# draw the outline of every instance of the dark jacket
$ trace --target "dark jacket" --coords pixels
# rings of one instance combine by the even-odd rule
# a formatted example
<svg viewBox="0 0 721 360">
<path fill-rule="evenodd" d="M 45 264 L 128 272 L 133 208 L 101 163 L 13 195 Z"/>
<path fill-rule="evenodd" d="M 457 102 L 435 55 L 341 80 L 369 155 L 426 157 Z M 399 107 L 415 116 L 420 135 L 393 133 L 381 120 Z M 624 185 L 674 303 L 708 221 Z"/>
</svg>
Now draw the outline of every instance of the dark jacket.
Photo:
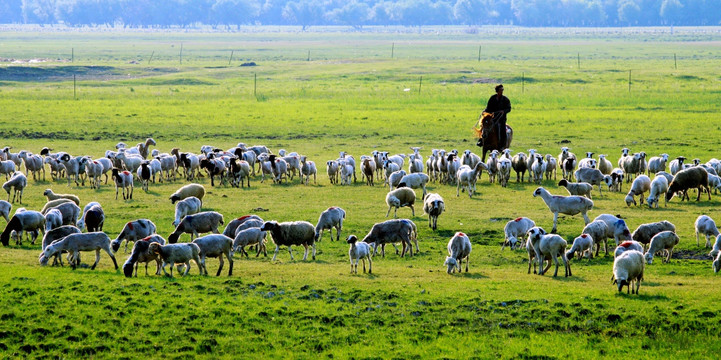
<svg viewBox="0 0 721 360">
<path fill-rule="evenodd" d="M 511 112 L 511 105 L 510 100 L 505 96 L 503 94 L 499 100 L 497 94 L 493 94 L 489 100 L 486 109 L 483 111 L 491 113 L 499 111 L 504 111 L 504 118 L 507 113 Z"/>
</svg>

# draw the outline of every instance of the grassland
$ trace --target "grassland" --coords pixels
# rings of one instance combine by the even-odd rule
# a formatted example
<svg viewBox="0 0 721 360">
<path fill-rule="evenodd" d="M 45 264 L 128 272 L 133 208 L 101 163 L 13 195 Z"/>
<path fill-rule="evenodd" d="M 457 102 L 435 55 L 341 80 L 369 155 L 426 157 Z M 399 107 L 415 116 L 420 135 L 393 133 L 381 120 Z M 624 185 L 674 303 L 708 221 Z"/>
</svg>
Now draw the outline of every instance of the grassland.
<svg viewBox="0 0 721 360">
<path fill-rule="evenodd" d="M 38 64 L 0 63 L 0 133 L 4 144 L 36 152 L 45 145 L 74 154 L 100 156 L 119 141 L 135 143 L 154 136 L 162 152 L 174 147 L 196 152 L 203 143 L 228 148 L 240 141 L 297 151 L 322 164 L 344 150 L 358 157 L 375 149 L 406 153 L 411 146 L 465 150 L 475 148 L 470 129 L 496 82 L 503 82 L 514 107 L 509 121 L 516 130 L 512 150 L 557 154 L 564 144 L 578 154 L 588 151 L 608 154 L 614 164 L 621 148 L 706 160 L 718 156 L 718 107 L 721 79 L 716 71 L 721 52 L 719 35 L 712 30 L 676 29 L 674 35 L 651 31 L 502 31 L 471 34 L 450 31 L 435 33 L 332 33 L 253 32 L 229 34 L 0 32 L 0 58 L 52 60 Z M 421 253 L 414 258 L 375 257 L 373 275 L 348 275 L 347 245 L 323 237 L 316 261 L 292 260 L 283 250 L 275 264 L 268 258 L 236 259 L 233 277 L 199 277 L 194 267 L 189 277 L 170 279 L 151 276 L 125 279 L 104 255 L 97 270 L 38 267 L 39 246 L 27 244 L 0 249 L 0 321 L 0 350 L 5 357 L 130 358 L 144 357 L 267 358 L 568 358 L 626 357 L 653 358 L 715 358 L 721 322 L 716 305 L 718 282 L 707 259 L 695 260 L 708 252 L 694 242 L 693 222 L 700 213 L 718 218 L 719 199 L 686 204 L 674 199 L 666 209 L 626 208 L 621 193 L 595 195 L 592 217 L 602 213 L 621 214 L 633 228 L 642 223 L 667 219 L 675 224 L 681 239 L 677 259 L 649 266 L 639 296 L 618 295 L 609 281 L 613 259 L 605 257 L 573 262 L 573 278 L 526 275 L 525 252 L 499 251 L 506 220 L 528 215 L 543 227 L 551 226 L 552 217 L 540 199 L 530 197 L 536 185 L 512 182 L 505 190 L 483 178 L 473 200 L 449 186 L 434 184 L 429 188 L 445 197 L 447 208 L 435 233 L 428 229 L 419 204 L 414 221 L 419 225 Z M 253 212 L 266 219 L 314 221 L 327 206 L 342 206 L 349 214 L 342 234 L 365 234 L 373 223 L 383 220 L 385 189 L 357 184 L 347 187 L 331 186 L 321 165 L 317 185 L 274 185 L 253 180 L 251 189 L 211 188 L 207 178 L 200 181 L 209 189 L 204 209 L 222 212 L 227 220 Z M 173 207 L 166 198 L 184 182 L 152 185 L 148 194 L 136 189 L 133 201 L 115 201 L 113 188 L 67 187 L 65 181 L 31 181 L 22 206 L 38 210 L 44 203 L 42 189 L 77 193 L 83 202 L 100 201 L 107 214 L 105 230 L 113 238 L 128 220 L 151 218 L 164 236 L 172 231 Z M 469 274 L 448 276 L 442 266 L 447 241 L 456 230 L 468 233 L 474 246 Z M 561 217 L 558 232 L 570 241 L 584 226 L 579 217 Z M 554 193 L 563 194 L 551 180 L 543 184 Z M 209 259 L 209 271 L 213 274 L 218 262 Z M 179 43 L 183 43 L 183 64 L 179 63 Z M 400 209 L 400 216 L 410 217 L 409 209 Z M 73 74 L 78 84 L 73 96 Z M 257 66 L 239 66 L 252 60 Z"/>
</svg>

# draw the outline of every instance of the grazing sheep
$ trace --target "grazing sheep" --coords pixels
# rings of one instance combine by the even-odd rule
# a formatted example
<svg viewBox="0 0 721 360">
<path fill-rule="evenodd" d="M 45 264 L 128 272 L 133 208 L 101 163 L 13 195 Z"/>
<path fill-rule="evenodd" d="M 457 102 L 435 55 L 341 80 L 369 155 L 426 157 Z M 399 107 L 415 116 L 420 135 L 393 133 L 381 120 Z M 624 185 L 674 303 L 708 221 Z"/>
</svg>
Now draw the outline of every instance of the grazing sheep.
<svg viewBox="0 0 721 360">
<path fill-rule="evenodd" d="M 10 160 L 5 160 L 7 161 L 0 161 L 0 174 L 4 174 L 6 179 L 7 180 L 8 180 L 10 175 L 14 174 L 16 170 L 16 167 L 14 162 Z M 47 159 L 56 161 L 57 163 L 57 160 L 51 158 L 47 158 Z M 51 164 L 51 166 L 51 178 L 52 176 L 52 170 L 53 168 Z M 64 170 L 64 167 L 61 168 Z M 53 179 L 55 179 L 54 176 Z"/>
<path fill-rule="evenodd" d="M 329 229 L 331 236 L 331 242 L 333 238 L 332 235 L 332 229 L 335 228 L 337 233 L 336 240 L 339 240 L 341 231 L 342 231 L 343 221 L 345 219 L 346 213 L 342 208 L 336 207 L 330 207 L 322 212 L 315 227 L 315 237 L 314 241 L 318 242 L 321 240 L 322 234 L 325 229 Z"/>
<path fill-rule="evenodd" d="M 657 209 L 658 207 L 659 197 L 664 197 L 665 203 L 666 208 L 668 200 L 667 202 L 665 195 L 668 190 L 668 182 L 666 177 L 657 175 L 653 180 L 650 185 L 650 190 L 649 195 L 646 201 L 649 207 L 649 208 L 653 208 L 654 204 Z"/>
<path fill-rule="evenodd" d="M 287 246 L 292 261 L 294 260 L 292 252 L 291 246 L 296 245 L 296 246 L 303 245 L 305 249 L 303 260 L 307 260 L 308 250 L 308 246 L 312 246 L 312 259 L 315 260 L 316 254 L 316 245 L 314 240 L 315 236 L 315 229 L 312 224 L 306 221 L 285 222 L 281 223 L 274 221 L 269 221 L 264 223 L 260 230 L 263 231 L 270 231 L 276 247 L 272 261 L 276 259 L 280 246 Z"/>
<path fill-rule="evenodd" d="M 160 275 L 161 263 L 160 257 L 156 254 L 149 251 L 151 243 L 155 242 L 161 245 L 165 245 L 166 241 L 161 236 L 156 234 L 135 242 L 130 255 L 122 267 L 124 275 L 127 277 L 132 277 L 134 272 L 135 277 L 137 277 L 137 268 L 140 263 L 145 263 L 145 273 L 148 277 L 148 263 L 152 261 L 156 261 L 156 270 L 155 275 Z"/>
<path fill-rule="evenodd" d="M 631 289 L 631 285 L 634 280 L 635 282 L 635 290 L 631 293 L 638 294 L 640 284 L 643 279 L 645 267 L 644 258 L 641 252 L 634 250 L 630 250 L 622 253 L 615 258 L 614 262 L 612 280 L 612 284 L 618 284 L 618 293 L 622 292 L 623 286 L 627 286 L 627 294 Z"/>
<path fill-rule="evenodd" d="M 511 220 L 507 222 L 504 228 L 505 239 L 502 245 L 502 252 L 505 246 L 510 246 L 512 250 L 516 248 L 516 244 L 521 245 L 518 239 L 523 239 L 527 232 L 532 228 L 536 226 L 535 222 L 529 218 L 525 217 L 518 217 L 517 219 Z"/>
<path fill-rule="evenodd" d="M 669 170 L 671 174 L 675 176 L 678 172 L 684 168 L 684 162 L 686 159 L 684 156 L 680 156 L 670 162 L 669 165 Z"/>
<path fill-rule="evenodd" d="M 24 189 L 27 185 L 27 179 L 25 175 L 20 172 L 15 172 L 9 180 L 2 185 L 3 189 L 7 192 L 8 196 L 7 202 L 11 201 L 10 200 L 11 188 L 13 193 L 13 197 L 12 202 L 14 203 L 17 197 L 18 203 L 22 204 L 22 198 Z"/>
<path fill-rule="evenodd" d="M 461 166 L 458 170 L 456 174 L 457 182 L 457 198 L 460 193 L 460 189 L 464 187 L 470 198 L 471 198 L 476 189 L 475 185 L 478 178 L 481 173 L 482 169 L 488 170 L 487 165 L 480 161 L 473 169 L 465 165 Z"/>
<path fill-rule="evenodd" d="M 656 157 L 651 157 L 648 162 L 648 174 L 654 174 L 661 171 L 665 171 L 667 162 L 670 155 L 663 153 Z"/>
<path fill-rule="evenodd" d="M 137 241 L 147 237 L 156 233 L 156 225 L 151 221 L 147 219 L 140 219 L 127 222 L 116 238 L 111 244 L 113 251 L 117 251 L 124 239 L 126 242 L 125 247 L 125 251 L 127 254 L 128 243 L 131 241 Z"/>
<path fill-rule="evenodd" d="M 358 238 L 354 235 L 349 235 L 346 240 L 347 243 L 350 244 L 349 253 L 350 263 L 351 269 L 351 273 L 357 273 L 358 261 L 361 260 L 363 264 L 363 272 L 366 272 L 365 264 L 365 260 L 368 260 L 369 265 L 368 274 L 372 273 L 372 265 L 371 252 L 370 250 L 371 244 L 363 242 L 358 242 Z"/>
<path fill-rule="evenodd" d="M 717 235 L 715 242 L 711 251 L 709 254 L 712 258 L 715 258 L 721 250 L 721 235 L 719 235 L 718 237 Z"/>
<path fill-rule="evenodd" d="M 550 181 L 552 175 L 554 180 L 556 180 L 557 168 L 558 167 L 556 159 L 550 154 L 546 154 L 545 157 L 546 168 L 545 171 L 546 179 Z"/>
<path fill-rule="evenodd" d="M 0 216 L 3 216 L 6 220 L 6 222 L 9 222 L 9 215 L 12 208 L 12 204 L 6 201 L 2 200 L 0 200 Z"/>
<path fill-rule="evenodd" d="M 24 231 L 31 232 L 33 236 L 31 243 L 34 244 L 37 234 L 36 229 L 44 233 L 45 223 L 45 219 L 42 213 L 30 210 L 21 211 L 17 211 L 10 220 L 0 236 L 0 241 L 4 246 L 8 246 L 10 235 L 12 231 L 20 232 Z M 21 237 L 15 241 L 20 243 Z"/>
<path fill-rule="evenodd" d="M 651 239 L 657 234 L 664 231 L 670 231 L 675 232 L 676 230 L 675 226 L 671 223 L 665 220 L 659 222 L 643 224 L 638 226 L 636 230 L 631 234 L 632 239 L 641 243 L 645 245 L 650 243 Z"/>
<path fill-rule="evenodd" d="M 399 188 L 389 192 L 386 197 L 386 203 L 389 207 L 387 212 L 386 217 L 388 217 L 391 209 L 394 208 L 394 218 L 397 218 L 397 212 L 398 208 L 403 207 L 410 207 L 412 211 L 412 216 L 415 216 L 414 205 L 416 196 L 413 190 L 404 186 L 403 188 Z"/>
<path fill-rule="evenodd" d="M 544 270 L 543 263 L 545 260 L 553 260 L 556 266 L 555 271 L 553 276 L 556 277 L 558 272 L 558 257 L 560 256 L 564 263 L 565 273 L 565 277 L 572 276 L 571 268 L 566 255 L 565 250 L 567 246 L 567 242 L 560 236 L 555 234 L 546 234 L 544 230 L 539 227 L 534 227 L 528 231 L 528 239 L 527 241 L 531 243 L 534 249 L 539 268 L 538 275 L 543 275 L 550 267 L 550 261 L 548 265 Z"/>
<path fill-rule="evenodd" d="M 713 262 L 712 267 L 714 271 L 714 273 L 718 273 L 721 268 L 721 252 L 719 252 L 715 258 L 715 259 Z"/>
<path fill-rule="evenodd" d="M 192 196 L 197 198 L 202 202 L 203 198 L 205 194 L 205 190 L 203 186 L 199 184 L 189 184 L 182 187 L 170 196 L 171 203 L 174 204 L 178 201 L 185 199 Z"/>
<path fill-rule="evenodd" d="M 573 258 L 577 251 L 579 259 L 583 258 L 584 254 L 589 259 L 593 259 L 593 252 L 594 242 L 592 236 L 586 234 L 582 234 L 575 238 L 572 245 L 571 249 L 567 252 L 566 251 L 566 256 L 569 260 Z"/>
<path fill-rule="evenodd" d="M 640 204 L 643 205 L 644 201 L 644 197 L 643 193 L 649 191 L 651 187 L 651 181 L 649 177 L 645 175 L 640 175 L 635 178 L 629 191 L 625 199 L 627 206 L 630 206 L 632 203 L 635 207 L 637 204 L 634 196 L 640 195 Z"/>
<path fill-rule="evenodd" d="M 513 156 L 512 161 L 512 169 L 516 172 L 517 178 L 517 182 L 523 182 L 526 171 L 528 171 L 526 153 L 520 152 Z"/>
<path fill-rule="evenodd" d="M 201 262 L 200 263 L 201 272 L 208 276 L 208 272 L 205 263 L 205 257 L 218 257 L 220 264 L 216 276 L 220 276 L 220 274 L 224 265 L 223 256 L 225 256 L 229 263 L 229 267 L 228 276 L 232 276 L 233 266 L 232 252 L 233 250 L 233 239 L 222 234 L 211 234 L 195 239 L 192 243 L 196 244 L 200 249 L 199 257 Z"/>
<path fill-rule="evenodd" d="M 610 214 L 601 214 L 594 219 L 594 221 L 600 220 L 606 223 L 607 228 L 606 237 L 608 239 L 614 239 L 616 247 L 623 240 L 631 240 L 631 235 L 630 231 L 627 226 L 626 222 L 622 219 Z M 599 238 L 595 238 L 595 242 L 598 244 L 601 240 Z"/>
<path fill-rule="evenodd" d="M 199 198 L 191 196 L 177 202 L 175 206 L 175 219 L 172 224 L 172 225 L 177 227 L 180 222 L 185 216 L 200 213 L 202 204 Z"/>
<path fill-rule="evenodd" d="M 709 173 L 708 175 L 709 179 L 708 181 L 709 183 L 709 187 L 714 190 L 714 194 L 717 194 L 717 190 L 721 190 L 721 177 Z"/>
<path fill-rule="evenodd" d="M 599 185 L 599 193 L 602 197 L 602 185 L 604 182 L 604 176 L 600 170 L 592 168 L 579 168 L 574 174 L 576 181 L 580 183 L 584 182 L 593 185 Z"/>
<path fill-rule="evenodd" d="M 238 227 L 247 222 L 252 220 L 256 220 L 260 222 L 264 222 L 263 219 L 256 215 L 245 215 L 232 220 L 228 224 L 224 229 L 223 234 L 229 237 L 234 237 L 237 231 Z"/>
<path fill-rule="evenodd" d="M 548 208 L 554 215 L 554 224 L 551 233 L 556 233 L 558 214 L 575 215 L 581 213 L 583 217 L 586 225 L 589 223 L 587 212 L 593 209 L 593 201 L 584 197 L 578 196 L 554 196 L 541 186 L 534 191 L 533 196 L 541 196 Z"/>
<path fill-rule="evenodd" d="M 41 265 L 46 265 L 50 257 L 53 257 L 65 250 L 69 253 L 69 260 L 73 269 L 75 269 L 79 263 L 79 251 L 96 251 L 96 259 L 94 263 L 91 267 L 91 270 L 94 270 L 100 259 L 100 250 L 104 250 L 110 257 L 113 261 L 116 270 L 118 270 L 117 262 L 113 253 L 110 248 L 110 238 L 104 232 L 93 232 L 91 233 L 76 233 L 70 234 L 58 241 L 56 241 L 47 246 L 40 257 L 40 261 Z"/>
<path fill-rule="evenodd" d="M 672 231 L 664 231 L 657 234 L 651 239 L 649 249 L 644 255 L 647 264 L 651 265 L 653 261 L 654 254 L 661 251 L 665 251 L 667 253 L 666 258 L 662 261 L 665 263 L 669 262 L 673 252 L 674 247 L 679 243 L 679 237 Z"/>
<path fill-rule="evenodd" d="M 173 265 L 176 264 L 181 263 L 185 264 L 185 270 L 183 276 L 187 275 L 190 269 L 190 260 L 194 260 L 199 269 L 202 269 L 201 262 L 199 257 L 200 249 L 197 244 L 191 243 L 183 243 L 162 245 L 156 242 L 150 243 L 148 251 L 159 256 L 163 262 L 161 268 L 163 272 L 166 276 L 173 277 Z M 170 263 L 170 275 L 165 271 L 165 267 Z"/>
<path fill-rule="evenodd" d="M 411 221 L 406 219 L 397 219 L 395 220 L 389 220 L 379 223 L 374 224 L 368 234 L 364 237 L 363 242 L 373 245 L 373 255 L 377 254 L 377 247 L 381 245 L 382 253 L 382 257 L 384 257 L 384 245 L 389 244 L 402 243 L 403 249 L 401 255 L 403 258 L 408 249 L 412 257 L 413 251 L 412 242 L 414 241 L 416 232 L 415 224 Z"/>
<path fill-rule="evenodd" d="M 75 226 L 77 225 L 77 220 L 81 214 L 81 210 L 78 206 L 71 202 L 67 202 L 59 205 L 53 208 L 59 210 L 62 215 L 62 221 L 63 225 L 71 224 Z M 49 212 L 52 209 L 48 209 Z"/>
<path fill-rule="evenodd" d="M 189 233 L 192 241 L 194 237 L 198 237 L 198 234 L 211 232 L 219 235 L 218 227 L 224 224 L 223 215 L 214 211 L 208 211 L 184 216 L 173 232 L 169 236 L 167 241 L 171 244 L 175 244 L 183 233 Z"/>
<path fill-rule="evenodd" d="M 88 232 L 93 232 L 102 231 L 103 225 L 104 225 L 105 215 L 102 208 L 99 204 L 91 207 L 84 212 L 82 220 L 83 220 L 83 224 L 87 224 Z M 78 222 L 78 227 L 82 229 L 82 228 Z"/>
<path fill-rule="evenodd" d="M 618 245 L 615 250 L 614 253 L 614 257 L 617 257 L 622 253 L 626 251 L 633 250 L 643 253 L 644 249 L 643 244 L 640 243 L 636 241 L 630 240 L 629 241 L 625 241 Z"/>
<path fill-rule="evenodd" d="M 411 173 L 413 174 L 408 174 L 402 177 L 399 182 L 398 187 L 407 187 L 412 189 L 416 189 L 421 188 L 422 190 L 423 198 L 427 194 L 426 187 L 427 182 L 428 184 L 429 178 L 427 174 L 421 173 Z"/>
<path fill-rule="evenodd" d="M 248 254 L 245 250 L 245 246 L 253 245 L 257 245 L 257 251 L 256 256 L 257 258 L 262 250 L 264 254 L 267 258 L 267 253 L 265 243 L 266 233 L 265 231 L 261 231 L 259 227 L 253 227 L 245 229 L 236 232 L 235 237 L 233 243 L 233 247 L 234 251 L 240 250 L 241 255 L 245 255 L 247 259 Z"/>
<path fill-rule="evenodd" d="M 428 193 L 424 198 L 424 205 L 423 209 L 425 214 L 428 214 L 429 218 L 429 227 L 433 230 L 437 230 L 437 221 L 439 216 L 444 212 L 445 208 L 444 200 L 439 194 L 435 193 Z"/>
<path fill-rule="evenodd" d="M 111 176 L 115 183 L 115 187 L 116 193 L 115 199 L 117 200 L 119 188 L 122 188 L 123 200 L 132 199 L 133 192 L 134 188 L 133 181 L 133 176 L 131 172 L 127 171 L 121 171 L 117 168 L 113 168 L 112 171 L 112 176 Z"/>
<path fill-rule="evenodd" d="M 50 209 L 45 215 L 45 232 L 47 232 L 63 225 L 62 220 L 62 213 L 57 209 Z"/>
<path fill-rule="evenodd" d="M 719 236 L 719 231 L 713 219 L 706 215 L 700 215 L 696 220 L 694 225 L 695 227 L 695 233 L 697 241 L 697 246 L 699 246 L 699 234 L 703 234 L 706 238 L 705 248 L 711 248 L 710 236 L 716 237 Z"/>
<path fill-rule="evenodd" d="M 44 214 L 49 210 L 59 205 L 64 203 L 68 203 L 72 202 L 71 200 L 67 199 L 56 199 L 58 200 L 53 200 L 46 203 L 43 207 L 40 212 Z"/>
<path fill-rule="evenodd" d="M 587 224 L 582 231 L 582 234 L 586 234 L 590 236 L 594 240 L 594 244 L 597 245 L 596 250 L 595 256 L 598 256 L 599 250 L 600 252 L 601 242 L 603 242 L 605 252 L 604 256 L 608 255 L 607 235 L 609 231 L 606 222 L 602 220 L 595 220 Z"/>
<path fill-rule="evenodd" d="M 711 200 L 711 195 L 708 183 L 708 174 L 706 170 L 701 167 L 694 166 L 690 168 L 681 170 L 676 173 L 673 180 L 669 185 L 669 188 L 666 194 L 666 200 L 670 201 L 674 194 L 679 192 L 683 192 L 682 201 L 685 199 L 690 200 L 687 193 L 687 189 L 698 188 L 698 193 L 696 201 L 699 201 L 702 191 L 706 191 L 708 195 L 708 200 Z"/>
<path fill-rule="evenodd" d="M 562 186 L 565 187 L 569 194 L 572 195 L 584 196 L 588 198 L 588 199 L 592 199 L 591 194 L 593 190 L 593 185 L 584 182 L 578 183 L 570 183 L 565 179 L 559 180 L 558 186 Z"/>
<path fill-rule="evenodd" d="M 46 232 L 43 237 L 42 242 L 41 249 L 44 251 L 47 247 L 49 245 L 56 241 L 61 239 L 71 234 L 78 233 L 82 232 L 77 227 L 69 225 L 65 225 Z M 63 265 L 62 260 L 58 252 L 55 257 L 53 263 L 53 267 L 59 262 L 62 267 Z"/>
<path fill-rule="evenodd" d="M 444 265 L 446 265 L 448 274 L 454 273 L 457 267 L 459 273 L 461 273 L 461 265 L 464 258 L 466 261 L 466 265 L 465 272 L 468 272 L 469 256 L 472 250 L 471 243 L 467 235 L 461 232 L 456 232 L 454 236 L 450 240 L 447 246 L 449 256 L 445 260 Z"/>
<path fill-rule="evenodd" d="M 610 175 L 613 169 L 613 164 L 608 160 L 606 159 L 607 155 L 603 154 L 599 154 L 598 165 L 598 169 L 605 175 Z"/>
</svg>

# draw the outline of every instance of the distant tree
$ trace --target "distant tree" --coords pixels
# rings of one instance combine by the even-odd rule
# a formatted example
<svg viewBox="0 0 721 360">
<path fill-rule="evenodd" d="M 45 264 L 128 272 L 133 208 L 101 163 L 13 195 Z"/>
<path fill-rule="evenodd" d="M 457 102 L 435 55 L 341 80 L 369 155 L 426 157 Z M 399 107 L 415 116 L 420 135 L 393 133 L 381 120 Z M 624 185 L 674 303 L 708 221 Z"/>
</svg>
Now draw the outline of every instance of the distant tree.
<svg viewBox="0 0 721 360">
<path fill-rule="evenodd" d="M 429 24 L 439 25 L 443 25 L 450 24 L 454 23 L 453 8 L 450 2 L 443 1 L 438 1 L 431 5 L 431 12 L 425 15 L 429 18 Z"/>
<path fill-rule="evenodd" d="M 377 25 L 391 25 L 396 23 L 393 14 L 395 4 L 387 0 L 386 2 L 379 2 L 374 5 L 371 9 L 370 16 L 370 22 Z"/>
<path fill-rule="evenodd" d="M 618 5 L 618 18 L 620 22 L 626 25 L 637 25 L 641 14 L 641 8 L 636 0 L 619 0 Z"/>
<path fill-rule="evenodd" d="M 306 30 L 308 26 L 322 24 L 323 10 L 322 6 L 317 1 L 309 0 L 301 0 L 297 2 L 291 1 L 287 3 L 283 10 L 283 17 L 291 23 L 301 25 L 303 30 Z"/>
<path fill-rule="evenodd" d="M 663 0 L 660 7 L 660 16 L 666 24 L 671 24 L 669 25 L 678 24 L 684 17 L 684 7 L 679 0 Z"/>
<path fill-rule="evenodd" d="M 22 14 L 24 23 L 39 24 L 49 24 L 58 22 L 54 19 L 55 4 L 55 0 L 22 0 Z"/>
<path fill-rule="evenodd" d="M 398 3 L 393 16 L 399 20 L 401 24 L 411 26 L 416 26 L 431 25 L 431 17 L 429 16 L 433 10 L 433 4 L 428 0 L 408 0 Z"/>
<path fill-rule="evenodd" d="M 326 18 L 330 21 L 336 24 L 349 25 L 356 28 L 360 28 L 367 23 L 370 18 L 371 8 L 365 3 L 359 2 L 354 0 L 346 4 L 342 7 L 333 9 L 326 14 Z"/>
<path fill-rule="evenodd" d="M 283 10 L 286 4 L 286 0 L 265 0 L 261 7 L 259 17 L 259 21 L 263 24 L 282 24 L 287 23 L 283 16 Z"/>
<path fill-rule="evenodd" d="M 493 18 L 494 16 L 492 8 L 488 0 L 457 0 L 453 8 L 453 15 L 458 22 L 468 25 L 479 25 L 491 23 L 489 18 Z"/>
<path fill-rule="evenodd" d="M 219 23 L 228 26 L 235 25 L 239 28 L 240 25 L 249 23 L 257 17 L 260 11 L 260 4 L 254 0 L 216 0 L 212 7 L 213 19 Z"/>
</svg>

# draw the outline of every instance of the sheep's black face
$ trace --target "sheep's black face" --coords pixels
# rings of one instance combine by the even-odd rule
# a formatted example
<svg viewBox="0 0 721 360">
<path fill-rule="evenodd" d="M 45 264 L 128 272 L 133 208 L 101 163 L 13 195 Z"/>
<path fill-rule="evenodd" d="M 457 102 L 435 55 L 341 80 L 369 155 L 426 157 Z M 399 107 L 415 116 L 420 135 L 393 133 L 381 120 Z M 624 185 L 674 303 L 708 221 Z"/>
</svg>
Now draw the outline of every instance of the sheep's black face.
<svg viewBox="0 0 721 360">
<path fill-rule="evenodd" d="M 534 192 L 533 195 L 534 197 L 542 195 L 541 194 L 541 188 L 537 188 Z"/>
<path fill-rule="evenodd" d="M 356 236 L 355 235 L 351 235 L 347 237 L 346 242 L 350 244 L 353 244 L 357 242 L 358 240 Z"/>
<path fill-rule="evenodd" d="M 112 240 L 114 241 L 111 241 L 111 246 L 113 250 L 113 252 L 117 252 L 120 246 L 120 241 L 116 240 Z"/>
<path fill-rule="evenodd" d="M 567 180 L 563 179 L 564 180 L 559 181 L 558 186 L 564 186 L 564 187 L 568 184 Z"/>
<path fill-rule="evenodd" d="M 134 264 L 135 263 L 127 262 L 123 265 L 123 272 L 125 276 L 129 278 L 132 277 Z"/>
</svg>

